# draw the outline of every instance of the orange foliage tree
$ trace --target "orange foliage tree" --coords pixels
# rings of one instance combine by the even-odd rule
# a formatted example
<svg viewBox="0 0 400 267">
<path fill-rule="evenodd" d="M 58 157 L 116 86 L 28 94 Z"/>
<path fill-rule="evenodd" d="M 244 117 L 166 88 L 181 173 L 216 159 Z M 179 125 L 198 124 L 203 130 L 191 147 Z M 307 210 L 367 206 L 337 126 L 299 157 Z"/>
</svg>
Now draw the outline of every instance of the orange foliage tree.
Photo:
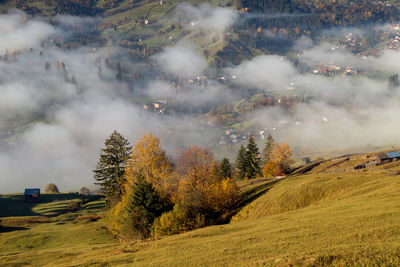
<svg viewBox="0 0 400 267">
<path fill-rule="evenodd" d="M 178 158 L 178 172 L 181 177 L 179 183 L 176 200 L 181 203 L 200 213 L 205 212 L 220 213 L 222 212 L 235 202 L 238 196 L 238 188 L 235 182 L 229 178 L 221 178 L 218 170 L 219 166 L 214 160 L 213 154 L 208 149 L 201 149 L 195 146 L 182 152 Z"/>
<path fill-rule="evenodd" d="M 286 142 L 282 142 L 281 144 L 275 144 L 269 156 L 269 161 L 265 163 L 265 164 L 262 171 L 265 178 L 266 177 L 272 177 L 281 175 L 286 173 L 291 170 L 290 169 L 293 162 L 291 158 L 292 154 L 292 152 L 289 146 Z"/>
</svg>

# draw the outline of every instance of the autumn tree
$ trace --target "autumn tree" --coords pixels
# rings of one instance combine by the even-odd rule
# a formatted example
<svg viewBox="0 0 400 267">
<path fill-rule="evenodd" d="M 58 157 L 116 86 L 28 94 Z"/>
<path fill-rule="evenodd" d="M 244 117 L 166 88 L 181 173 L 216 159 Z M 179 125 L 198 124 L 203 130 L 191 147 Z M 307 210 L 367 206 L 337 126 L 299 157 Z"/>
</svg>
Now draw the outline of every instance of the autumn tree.
<svg viewBox="0 0 400 267">
<path fill-rule="evenodd" d="M 128 160 L 131 147 L 127 139 L 125 139 L 119 132 L 115 131 L 105 140 L 105 148 L 103 148 L 95 170 L 93 170 L 94 174 L 95 184 L 100 186 L 101 191 L 105 196 L 107 205 L 109 206 L 120 200 L 123 192 L 126 179 L 125 176 L 125 168 Z"/>
<path fill-rule="evenodd" d="M 289 146 L 286 142 L 283 142 L 274 146 L 274 149 L 272 154 L 271 155 L 271 161 L 275 163 L 277 167 L 281 172 L 283 174 L 289 172 L 293 163 L 292 159 L 291 158 L 292 154 L 291 150 Z"/>
<path fill-rule="evenodd" d="M 172 194 L 177 187 L 172 172 L 172 164 L 166 153 L 161 147 L 159 140 L 148 133 L 142 136 L 141 140 L 138 141 L 133 148 L 126 169 L 125 174 L 126 180 L 121 201 L 113 208 L 109 212 L 107 217 L 111 231 L 116 235 L 130 237 L 144 237 L 149 233 L 144 229 L 150 225 L 150 219 L 147 208 L 141 204 L 139 205 L 135 196 L 142 195 L 144 202 L 148 201 L 153 202 L 154 194 L 150 192 L 150 185 L 163 201 L 170 202 L 172 198 Z M 133 206 L 139 206 L 136 210 Z"/>
<path fill-rule="evenodd" d="M 59 190 L 57 186 L 53 183 L 50 183 L 46 185 L 45 188 L 44 192 L 47 193 L 59 193 Z"/>
<path fill-rule="evenodd" d="M 293 162 L 291 159 L 292 154 L 291 150 L 289 146 L 286 142 L 282 142 L 281 144 L 274 144 L 273 150 L 270 154 L 270 159 L 264 166 L 262 172 L 265 178 L 266 177 L 273 177 L 281 175 L 286 173 L 290 171 L 291 166 Z"/>
<path fill-rule="evenodd" d="M 203 192 L 211 180 L 217 180 L 215 169 L 215 164 L 213 154 L 207 149 L 202 149 L 196 146 L 194 146 L 181 152 L 177 160 L 177 167 L 178 175 L 180 176 L 178 192 L 176 196 L 176 199 L 193 210 L 200 213 L 204 213 L 207 208 L 207 199 Z"/>
<path fill-rule="evenodd" d="M 228 177 L 221 178 L 213 171 L 216 165 L 213 155 L 209 150 L 196 147 L 192 147 L 181 153 L 180 158 L 183 165 L 178 167 L 181 171 L 181 175 L 178 188 L 177 201 L 188 207 L 193 211 L 206 215 L 210 219 L 225 211 L 236 199 L 238 195 L 237 185 Z"/>
<path fill-rule="evenodd" d="M 268 162 L 270 161 L 270 156 L 273 151 L 275 142 L 270 133 L 267 138 L 267 141 L 264 148 L 262 156 L 262 164 L 264 165 Z"/>
<path fill-rule="evenodd" d="M 177 185 L 177 181 L 172 175 L 173 165 L 170 158 L 167 156 L 166 151 L 162 149 L 159 139 L 154 137 L 149 133 L 143 135 L 141 140 L 136 143 L 132 151 L 126 170 L 126 181 L 127 179 L 126 188 L 128 194 L 135 182 L 137 174 L 140 173 L 147 182 L 152 184 L 156 191 L 159 192 L 162 197 L 171 197 L 172 193 L 176 190 Z"/>
<path fill-rule="evenodd" d="M 237 176 L 236 178 L 242 180 L 246 177 L 246 170 L 245 149 L 243 145 L 241 145 L 237 155 L 235 165 Z"/>
<path fill-rule="evenodd" d="M 256 178 L 261 172 L 260 164 L 261 164 L 259 155 L 259 151 L 254 139 L 255 138 L 251 136 L 248 141 L 248 142 L 245 153 L 246 174 L 249 179 Z"/>
</svg>

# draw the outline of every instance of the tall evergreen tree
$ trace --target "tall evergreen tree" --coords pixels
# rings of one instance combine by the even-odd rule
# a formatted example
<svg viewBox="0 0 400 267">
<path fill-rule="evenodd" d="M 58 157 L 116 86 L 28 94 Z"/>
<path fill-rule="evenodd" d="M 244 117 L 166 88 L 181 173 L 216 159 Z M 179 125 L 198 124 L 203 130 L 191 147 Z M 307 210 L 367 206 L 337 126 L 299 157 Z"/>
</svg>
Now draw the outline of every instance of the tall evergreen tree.
<svg viewBox="0 0 400 267">
<path fill-rule="evenodd" d="M 225 178 L 231 178 L 231 165 L 228 159 L 227 158 L 223 158 L 223 159 L 220 166 L 221 174 L 222 177 Z"/>
<path fill-rule="evenodd" d="M 262 156 L 263 156 L 262 165 L 264 166 L 267 162 L 271 161 L 271 153 L 273 152 L 274 148 L 275 142 L 270 133 L 267 138 L 267 141 L 264 148 Z"/>
<path fill-rule="evenodd" d="M 246 172 L 248 178 L 250 179 L 255 178 L 261 173 L 259 151 L 254 139 L 254 137 L 250 137 L 247 145 L 245 154 Z"/>
<path fill-rule="evenodd" d="M 105 194 L 107 206 L 110 206 L 112 200 L 120 200 L 125 180 L 124 174 L 126 165 L 132 148 L 127 140 L 121 134 L 116 131 L 115 130 L 105 142 L 105 148 L 103 148 L 95 170 L 93 170 L 94 174 L 95 184 L 100 185 L 101 191 Z"/>
<path fill-rule="evenodd" d="M 245 157 L 246 151 L 243 145 L 242 144 L 238 152 L 235 164 L 237 174 L 237 178 L 240 179 L 244 179 L 246 176 L 246 161 Z"/>
<path fill-rule="evenodd" d="M 130 205 L 128 210 L 131 214 L 132 224 L 136 237 L 143 238 L 147 237 L 150 233 L 152 224 L 153 224 L 155 218 L 161 215 L 162 212 L 168 208 L 167 202 L 162 199 L 157 191 L 153 187 L 153 185 L 145 180 L 143 175 L 140 174 L 136 175 L 136 180 L 130 199 Z"/>
</svg>

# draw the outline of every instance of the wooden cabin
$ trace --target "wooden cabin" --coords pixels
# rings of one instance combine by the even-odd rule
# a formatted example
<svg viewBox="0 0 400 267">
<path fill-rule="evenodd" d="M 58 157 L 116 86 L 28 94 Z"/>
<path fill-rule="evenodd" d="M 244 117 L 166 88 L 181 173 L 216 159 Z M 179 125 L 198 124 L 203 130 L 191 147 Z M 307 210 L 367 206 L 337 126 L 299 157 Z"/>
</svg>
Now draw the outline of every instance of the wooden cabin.
<svg viewBox="0 0 400 267">
<path fill-rule="evenodd" d="M 400 152 L 398 151 L 393 151 L 391 152 L 383 152 L 377 153 L 374 157 L 374 161 L 379 165 L 391 162 L 396 161 L 400 159 Z"/>
<path fill-rule="evenodd" d="M 25 201 L 28 202 L 34 202 L 39 200 L 40 196 L 40 189 L 38 188 L 28 188 L 24 190 Z"/>
</svg>

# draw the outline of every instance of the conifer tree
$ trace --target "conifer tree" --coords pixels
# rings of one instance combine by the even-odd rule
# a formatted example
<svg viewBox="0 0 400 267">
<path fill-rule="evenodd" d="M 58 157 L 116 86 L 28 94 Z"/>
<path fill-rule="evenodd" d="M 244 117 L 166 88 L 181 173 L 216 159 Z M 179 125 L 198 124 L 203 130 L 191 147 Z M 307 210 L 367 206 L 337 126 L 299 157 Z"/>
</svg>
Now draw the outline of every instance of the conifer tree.
<svg viewBox="0 0 400 267">
<path fill-rule="evenodd" d="M 236 169 L 237 173 L 237 178 L 240 179 L 244 179 L 246 175 L 246 166 L 245 153 L 246 153 L 245 149 L 243 145 L 242 144 L 238 152 L 235 164 Z"/>
<path fill-rule="evenodd" d="M 223 158 L 223 159 L 220 166 L 221 174 L 222 177 L 225 178 L 231 178 L 231 165 L 228 159 L 227 158 Z"/>
<path fill-rule="evenodd" d="M 95 184 L 100 186 L 100 188 L 106 197 L 106 202 L 109 207 L 112 200 L 120 200 L 125 181 L 124 172 L 125 174 L 125 168 L 132 148 L 127 140 L 121 134 L 116 131 L 115 130 L 105 142 L 105 148 L 103 148 L 95 170 L 93 170 L 94 174 Z"/>
<path fill-rule="evenodd" d="M 264 167 L 266 163 L 271 161 L 271 153 L 273 152 L 274 148 L 275 142 L 270 133 L 267 138 L 267 141 L 264 148 L 263 153 L 263 159 L 262 164 Z"/>
<path fill-rule="evenodd" d="M 156 217 L 160 216 L 162 212 L 166 210 L 167 207 L 166 202 L 160 196 L 151 183 L 147 182 L 141 174 L 137 174 L 136 177 L 136 181 L 130 199 L 130 204 L 129 211 L 131 215 L 131 221 L 133 225 L 135 236 L 141 239 L 147 237 L 150 233 L 151 227 Z"/>
<path fill-rule="evenodd" d="M 247 176 L 250 179 L 255 178 L 261 173 L 260 162 L 259 151 L 254 139 L 255 138 L 251 136 L 249 139 L 246 149 L 245 156 L 245 160 L 246 168 L 245 168 Z"/>
</svg>

